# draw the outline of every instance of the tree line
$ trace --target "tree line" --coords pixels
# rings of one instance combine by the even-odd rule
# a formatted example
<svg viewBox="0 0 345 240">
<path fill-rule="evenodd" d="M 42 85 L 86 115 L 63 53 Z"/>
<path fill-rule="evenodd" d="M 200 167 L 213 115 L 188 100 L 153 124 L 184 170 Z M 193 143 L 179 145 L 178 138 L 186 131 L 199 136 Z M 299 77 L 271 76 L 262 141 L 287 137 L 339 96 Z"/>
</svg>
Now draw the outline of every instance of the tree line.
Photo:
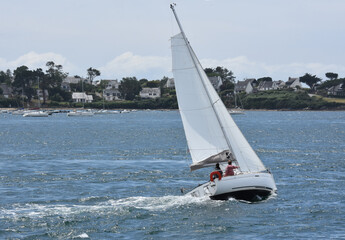
<svg viewBox="0 0 345 240">
<path fill-rule="evenodd" d="M 72 93 L 64 91 L 61 87 L 63 80 L 68 76 L 67 72 L 63 71 L 63 66 L 56 64 L 52 61 L 46 63 L 47 70 L 43 71 L 40 67 L 34 70 L 30 70 L 27 66 L 21 66 L 15 69 L 12 74 L 11 70 L 4 71 L 0 71 L 0 83 L 4 83 L 12 87 L 16 100 L 21 102 L 24 98 L 29 104 L 33 98 L 38 98 L 37 90 L 41 90 L 43 97 L 43 104 L 46 104 L 46 99 L 55 102 L 61 102 L 72 103 Z M 169 102 L 177 106 L 175 89 L 169 89 L 163 88 L 169 78 L 165 77 L 158 80 L 138 79 L 135 77 L 125 77 L 120 81 L 119 90 L 123 100 L 134 101 L 140 101 L 139 92 L 145 87 L 161 89 L 162 97 L 168 99 L 164 102 Z M 215 68 L 204 68 L 205 72 L 209 77 L 218 76 L 222 79 L 223 83 L 220 87 L 219 93 L 225 104 L 229 107 L 233 105 L 233 94 L 235 86 L 235 78 L 234 73 L 226 68 L 219 66 Z M 308 73 L 300 77 L 300 82 L 306 83 L 310 87 L 309 91 L 314 92 L 334 86 L 345 82 L 345 78 L 338 78 L 338 73 L 328 72 L 324 75 L 329 79 L 325 81 L 315 75 Z M 79 92 L 83 91 L 93 95 L 95 102 L 102 100 L 100 96 L 106 86 L 107 82 L 103 81 L 97 86 L 83 82 L 82 78 L 78 76 L 73 76 L 80 79 L 79 83 L 75 84 L 71 83 L 70 88 L 72 92 Z M 86 70 L 88 82 L 92 82 L 97 77 L 101 75 L 100 71 L 91 67 Z M 263 81 L 273 81 L 271 77 L 261 77 L 256 80 L 257 84 Z M 49 97 L 45 96 L 48 91 Z M 0 95 L 2 94 L 0 87 Z M 342 88 L 345 92 L 345 87 Z"/>
</svg>

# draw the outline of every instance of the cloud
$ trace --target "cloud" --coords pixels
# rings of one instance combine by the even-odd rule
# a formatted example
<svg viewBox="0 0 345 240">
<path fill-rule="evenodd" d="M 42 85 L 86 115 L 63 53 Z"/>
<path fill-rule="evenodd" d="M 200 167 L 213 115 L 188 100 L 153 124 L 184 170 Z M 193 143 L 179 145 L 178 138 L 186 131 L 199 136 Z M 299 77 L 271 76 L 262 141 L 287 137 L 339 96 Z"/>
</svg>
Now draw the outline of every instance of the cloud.
<svg viewBox="0 0 345 240">
<path fill-rule="evenodd" d="M 0 69 L 2 70 L 11 69 L 9 70 L 14 70 L 18 67 L 25 65 L 26 66 L 30 69 L 34 69 L 39 68 L 45 69 L 46 68 L 46 64 L 48 61 L 52 61 L 55 63 L 63 66 L 63 70 L 68 72 L 69 71 L 73 71 L 77 68 L 72 64 L 64 57 L 62 55 L 51 52 L 45 53 L 40 54 L 33 51 L 30 52 L 21 56 L 14 60 L 10 61 L 6 60 L 7 59 L 0 58 Z"/>
<path fill-rule="evenodd" d="M 159 79 L 171 72 L 171 61 L 170 57 L 148 56 L 144 56 L 136 55 L 131 52 L 126 52 L 116 57 L 111 61 L 104 66 L 98 68 L 101 72 L 102 76 L 110 76 L 118 78 L 135 76 L 139 78 Z"/>
</svg>

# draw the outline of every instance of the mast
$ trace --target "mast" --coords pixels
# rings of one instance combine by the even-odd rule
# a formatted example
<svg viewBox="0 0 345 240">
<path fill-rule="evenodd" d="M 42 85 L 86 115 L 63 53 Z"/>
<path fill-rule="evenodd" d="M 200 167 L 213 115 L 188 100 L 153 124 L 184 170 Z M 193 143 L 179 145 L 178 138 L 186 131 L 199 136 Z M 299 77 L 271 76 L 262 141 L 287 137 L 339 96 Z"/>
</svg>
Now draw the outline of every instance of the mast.
<svg viewBox="0 0 345 240">
<path fill-rule="evenodd" d="M 38 97 L 39 109 L 41 107 L 40 100 L 40 84 L 39 86 L 40 82 L 39 80 L 41 79 L 38 77 L 37 76 L 38 86 Z"/>
<path fill-rule="evenodd" d="M 192 60 L 199 76 L 202 81 L 201 81 L 206 93 L 214 113 L 221 128 L 221 130 L 228 146 L 229 150 L 234 157 L 234 159 L 230 159 L 237 162 L 237 161 L 234 151 L 233 151 L 229 140 L 226 133 L 223 125 L 221 121 L 218 113 L 214 106 L 214 105 L 218 100 L 214 102 L 213 103 L 210 94 L 207 89 L 201 73 L 197 65 L 199 63 L 201 67 L 201 65 L 198 59 L 196 59 L 192 56 L 194 55 L 196 56 L 188 41 L 181 24 L 176 13 L 174 6 L 176 6 L 175 2 L 174 4 L 170 4 L 170 8 L 171 8 L 176 20 L 184 40 L 187 46 L 189 52 L 192 57 Z M 237 163 L 238 168 L 240 164 Z"/>
</svg>

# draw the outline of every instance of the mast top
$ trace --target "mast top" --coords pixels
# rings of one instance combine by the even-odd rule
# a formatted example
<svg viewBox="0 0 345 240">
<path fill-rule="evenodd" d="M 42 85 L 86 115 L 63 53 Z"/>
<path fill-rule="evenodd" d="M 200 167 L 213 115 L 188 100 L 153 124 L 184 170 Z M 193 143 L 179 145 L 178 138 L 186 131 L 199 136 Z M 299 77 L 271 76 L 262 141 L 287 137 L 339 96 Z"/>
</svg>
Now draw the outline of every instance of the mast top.
<svg viewBox="0 0 345 240">
<path fill-rule="evenodd" d="M 176 6 L 176 3 L 172 3 L 171 5 L 170 3 L 170 7 L 172 10 L 178 25 L 183 37 L 184 37 L 185 40 L 188 44 L 188 41 L 184 32 L 181 24 L 179 20 L 174 7 Z"/>
</svg>

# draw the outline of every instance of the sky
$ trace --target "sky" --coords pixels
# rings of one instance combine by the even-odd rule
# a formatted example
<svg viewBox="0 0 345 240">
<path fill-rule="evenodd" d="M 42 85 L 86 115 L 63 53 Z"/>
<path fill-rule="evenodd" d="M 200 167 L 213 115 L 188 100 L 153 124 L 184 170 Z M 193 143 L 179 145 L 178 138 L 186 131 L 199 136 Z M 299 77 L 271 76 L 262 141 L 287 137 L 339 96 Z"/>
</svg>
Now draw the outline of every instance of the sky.
<svg viewBox="0 0 345 240">
<path fill-rule="evenodd" d="M 87 74 L 86 70 L 90 67 L 100 70 L 101 76 L 95 79 L 120 79 L 127 77 L 145 78 L 149 80 L 161 79 L 165 76 L 172 77 L 170 37 L 180 32 L 169 6 L 173 1 L 177 4 L 175 8 L 186 35 L 204 68 L 224 67 L 233 72 L 237 80 L 249 78 L 271 77 L 275 80 L 287 81 L 289 77 L 299 77 L 309 73 L 326 80 L 325 72 L 339 73 L 339 77 L 345 77 L 345 0 L 183 0 L 168 1 L 164 0 L 31 0 L 0 0 L 1 11 L 0 18 L 0 71 L 13 70 L 20 66 L 24 65 L 32 69 L 41 68 L 46 71 L 45 63 L 50 61 L 63 66 L 63 71 L 68 72 L 70 76 L 78 75 L 85 78 Z"/>
</svg>

